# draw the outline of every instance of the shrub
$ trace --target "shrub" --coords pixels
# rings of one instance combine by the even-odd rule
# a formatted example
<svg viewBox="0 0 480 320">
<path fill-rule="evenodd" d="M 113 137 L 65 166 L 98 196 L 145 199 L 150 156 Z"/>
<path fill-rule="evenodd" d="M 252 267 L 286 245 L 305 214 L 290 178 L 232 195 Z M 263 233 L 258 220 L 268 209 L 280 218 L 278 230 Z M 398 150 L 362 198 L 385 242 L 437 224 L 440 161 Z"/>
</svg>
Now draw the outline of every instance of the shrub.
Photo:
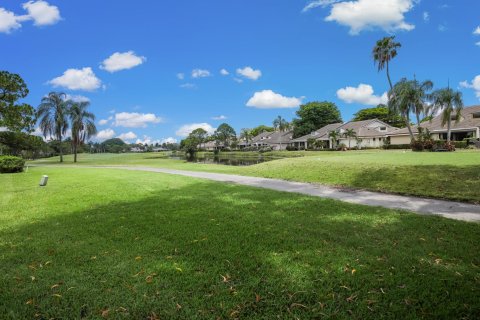
<svg viewBox="0 0 480 320">
<path fill-rule="evenodd" d="M 454 141 L 453 143 L 456 149 L 457 148 L 463 149 L 467 147 L 467 141 Z"/>
<path fill-rule="evenodd" d="M 411 148 L 410 144 L 400 144 L 396 145 L 389 145 L 387 149 L 409 149 Z"/>
<path fill-rule="evenodd" d="M 25 162 L 25 160 L 19 157 L 11 156 L 0 156 L 0 173 L 13 173 L 22 172 Z"/>
<path fill-rule="evenodd" d="M 298 149 L 298 148 L 294 146 L 288 145 L 286 148 L 287 151 L 297 151 Z"/>
<path fill-rule="evenodd" d="M 423 151 L 424 149 L 424 145 L 422 141 L 417 140 L 413 140 L 410 145 L 413 152 L 414 151 Z"/>
</svg>

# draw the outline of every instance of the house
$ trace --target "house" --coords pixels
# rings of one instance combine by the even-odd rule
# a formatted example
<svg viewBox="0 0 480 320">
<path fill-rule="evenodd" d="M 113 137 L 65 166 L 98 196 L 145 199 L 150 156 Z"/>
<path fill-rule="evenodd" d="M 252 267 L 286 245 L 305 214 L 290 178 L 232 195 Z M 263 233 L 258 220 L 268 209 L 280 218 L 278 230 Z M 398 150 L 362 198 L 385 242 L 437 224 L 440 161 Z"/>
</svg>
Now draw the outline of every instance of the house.
<svg viewBox="0 0 480 320">
<path fill-rule="evenodd" d="M 304 149 L 307 148 L 307 141 L 312 138 L 316 140 L 324 141 L 327 148 L 332 148 L 340 144 L 344 144 L 348 147 L 373 148 L 377 148 L 382 147 L 389 134 L 398 129 L 378 119 L 370 119 L 372 120 L 356 121 L 351 121 L 343 124 L 341 123 L 330 124 L 315 131 L 308 135 L 292 140 L 292 145 L 300 149 Z M 352 138 L 345 137 L 346 130 L 353 130 L 357 136 Z M 329 135 L 333 131 L 338 131 L 338 137 L 337 141 L 333 142 Z"/>
<path fill-rule="evenodd" d="M 267 132 L 265 131 L 254 137 L 249 141 L 242 140 L 238 143 L 238 147 L 241 149 L 248 147 L 253 147 L 257 148 L 270 147 L 274 150 L 285 150 L 291 142 L 293 135 L 292 131 L 285 132 L 281 131 Z"/>
<path fill-rule="evenodd" d="M 290 144 L 300 150 L 309 148 L 307 144 L 308 140 L 313 139 L 317 140 L 324 141 L 327 148 L 330 148 L 330 143 L 329 132 L 336 130 L 344 124 L 342 123 L 337 123 L 333 124 L 330 124 L 319 129 L 309 134 L 292 140 Z"/>
<path fill-rule="evenodd" d="M 451 139 L 454 141 L 461 141 L 467 138 L 480 139 L 480 105 L 464 108 L 461 113 L 461 116 L 458 122 L 455 121 L 455 114 L 452 115 L 451 130 Z M 434 140 L 447 140 L 447 125 L 442 126 L 442 118 L 440 114 L 428 122 L 422 123 L 422 128 L 429 130 Z M 395 131 L 389 135 L 391 144 L 393 145 L 410 144 L 411 139 L 407 128 L 403 128 Z M 412 130 L 416 139 L 418 132 L 417 126 L 412 126 Z"/>
<path fill-rule="evenodd" d="M 351 121 L 346 123 L 337 129 L 339 133 L 339 138 L 337 142 L 339 144 L 344 144 L 348 147 L 352 147 L 356 146 L 360 148 L 381 148 L 388 139 L 388 135 L 399 129 L 377 119 L 369 119 L 371 120 L 355 121 Z M 353 129 L 356 135 L 356 137 L 350 139 L 344 135 L 348 129 Z"/>
<path fill-rule="evenodd" d="M 207 141 L 209 142 L 202 143 L 197 146 L 199 149 L 203 149 L 207 151 L 213 151 L 219 149 L 223 149 L 223 143 L 221 143 L 217 144 L 216 141 Z"/>
</svg>

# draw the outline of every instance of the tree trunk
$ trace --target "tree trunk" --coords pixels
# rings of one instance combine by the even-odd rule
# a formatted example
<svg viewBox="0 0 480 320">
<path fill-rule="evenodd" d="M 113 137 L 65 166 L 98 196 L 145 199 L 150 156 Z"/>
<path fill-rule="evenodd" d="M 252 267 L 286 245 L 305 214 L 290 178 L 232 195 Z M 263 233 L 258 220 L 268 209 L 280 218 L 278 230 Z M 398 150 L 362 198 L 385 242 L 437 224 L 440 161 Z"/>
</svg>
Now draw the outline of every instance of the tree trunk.
<svg viewBox="0 0 480 320">
<path fill-rule="evenodd" d="M 391 80 L 389 72 L 389 63 L 387 59 L 386 65 L 386 69 L 387 77 L 390 87 L 391 90 L 393 90 L 393 86 Z"/>
<path fill-rule="evenodd" d="M 77 145 L 78 144 L 74 143 L 74 163 L 78 162 L 77 161 Z"/>
<path fill-rule="evenodd" d="M 451 139 L 451 117 L 449 117 L 447 124 L 447 143 L 450 143 Z"/>
<path fill-rule="evenodd" d="M 414 141 L 415 139 L 411 126 L 408 115 L 409 114 L 405 115 L 404 116 L 407 128 L 409 132 L 410 138 L 411 136 L 411 141 Z"/>
<path fill-rule="evenodd" d="M 350 136 L 348 140 L 349 146 L 349 150 L 351 147 L 351 141 Z"/>
<path fill-rule="evenodd" d="M 62 138 L 60 134 L 59 139 L 59 146 L 60 160 L 61 164 L 63 161 L 63 155 L 62 142 Z"/>
</svg>

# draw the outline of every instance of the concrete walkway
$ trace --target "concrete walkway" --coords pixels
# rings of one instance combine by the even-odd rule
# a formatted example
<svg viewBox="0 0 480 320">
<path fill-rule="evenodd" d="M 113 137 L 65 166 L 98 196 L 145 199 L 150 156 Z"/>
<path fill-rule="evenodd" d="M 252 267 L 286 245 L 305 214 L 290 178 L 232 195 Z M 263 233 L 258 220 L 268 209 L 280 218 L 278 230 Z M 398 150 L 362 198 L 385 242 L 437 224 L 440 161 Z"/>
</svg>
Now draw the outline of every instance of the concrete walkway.
<svg viewBox="0 0 480 320">
<path fill-rule="evenodd" d="M 298 193 L 313 196 L 333 199 L 355 204 L 384 207 L 391 209 L 399 209 L 427 215 L 436 215 L 452 219 L 475 222 L 480 222 L 480 205 L 476 205 L 456 202 L 430 199 L 373 192 L 368 191 L 344 190 L 323 185 L 264 178 L 205 172 L 200 172 L 147 167 L 113 166 L 81 166 L 91 168 L 103 168 L 153 172 L 178 175 L 224 182 L 263 188 L 286 192 Z"/>
</svg>

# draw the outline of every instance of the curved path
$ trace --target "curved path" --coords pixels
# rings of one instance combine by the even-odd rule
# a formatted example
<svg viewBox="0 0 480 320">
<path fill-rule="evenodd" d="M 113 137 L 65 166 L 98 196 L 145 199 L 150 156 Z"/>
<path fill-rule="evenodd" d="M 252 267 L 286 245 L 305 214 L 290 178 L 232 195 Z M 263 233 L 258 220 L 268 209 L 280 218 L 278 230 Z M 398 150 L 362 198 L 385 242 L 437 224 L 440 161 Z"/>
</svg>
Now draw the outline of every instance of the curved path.
<svg viewBox="0 0 480 320">
<path fill-rule="evenodd" d="M 449 201 L 381 193 L 359 190 L 346 190 L 323 185 L 288 181 L 275 179 L 225 174 L 168 169 L 151 167 L 111 166 L 81 166 L 89 168 L 99 168 L 118 169 L 136 171 L 144 171 L 178 175 L 224 182 L 263 188 L 286 192 L 298 193 L 312 196 L 335 199 L 349 203 L 405 210 L 420 214 L 431 215 L 436 215 L 452 219 L 475 222 L 480 222 L 480 205 L 471 204 Z"/>
</svg>

